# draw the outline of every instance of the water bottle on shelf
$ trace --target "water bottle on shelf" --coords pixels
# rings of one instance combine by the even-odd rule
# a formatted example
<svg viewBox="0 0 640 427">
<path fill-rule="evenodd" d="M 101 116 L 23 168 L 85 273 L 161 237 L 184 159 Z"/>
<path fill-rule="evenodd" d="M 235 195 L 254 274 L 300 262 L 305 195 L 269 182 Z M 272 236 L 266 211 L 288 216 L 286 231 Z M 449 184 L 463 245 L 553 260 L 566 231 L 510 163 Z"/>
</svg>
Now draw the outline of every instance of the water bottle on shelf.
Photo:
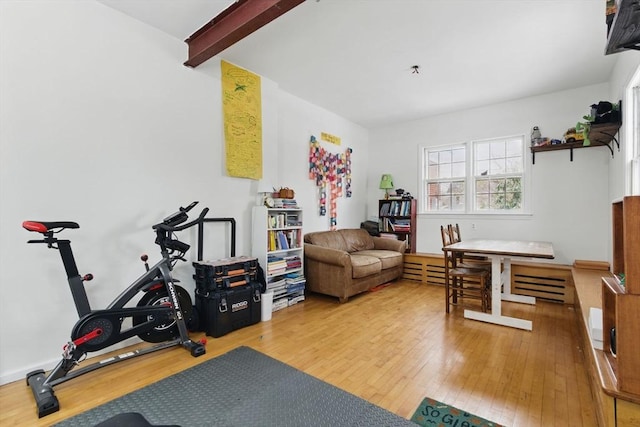
<svg viewBox="0 0 640 427">
<path fill-rule="evenodd" d="M 534 126 L 531 133 L 531 146 L 535 146 L 538 145 L 541 140 L 542 140 L 541 133 L 538 126 Z"/>
</svg>

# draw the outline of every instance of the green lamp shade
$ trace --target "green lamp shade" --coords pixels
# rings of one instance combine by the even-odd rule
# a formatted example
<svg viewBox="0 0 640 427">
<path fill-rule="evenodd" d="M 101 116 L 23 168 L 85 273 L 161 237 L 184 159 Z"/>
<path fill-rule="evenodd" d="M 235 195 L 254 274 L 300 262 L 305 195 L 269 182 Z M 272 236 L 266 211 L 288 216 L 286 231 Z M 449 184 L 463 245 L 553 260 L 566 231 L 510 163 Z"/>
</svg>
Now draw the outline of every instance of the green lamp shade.
<svg viewBox="0 0 640 427">
<path fill-rule="evenodd" d="M 393 187 L 393 179 L 391 175 L 389 174 L 383 174 L 380 183 L 379 188 L 382 189 L 386 190 L 394 188 Z"/>
</svg>

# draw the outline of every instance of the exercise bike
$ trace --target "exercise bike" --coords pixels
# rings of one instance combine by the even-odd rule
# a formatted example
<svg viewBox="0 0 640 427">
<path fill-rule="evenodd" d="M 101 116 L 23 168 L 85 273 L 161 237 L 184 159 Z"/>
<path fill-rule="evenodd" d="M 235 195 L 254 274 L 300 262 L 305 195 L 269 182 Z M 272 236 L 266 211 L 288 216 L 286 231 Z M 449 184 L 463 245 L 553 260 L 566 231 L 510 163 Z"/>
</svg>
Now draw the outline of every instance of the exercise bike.
<svg viewBox="0 0 640 427">
<path fill-rule="evenodd" d="M 204 208 L 197 219 L 187 223 L 188 213 L 198 202 L 196 201 L 167 217 L 161 222 L 152 226 L 156 234 L 155 242 L 160 248 L 162 259 L 150 268 L 147 255 L 141 256 L 146 272 L 133 282 L 104 309 L 91 310 L 84 284 L 94 278 L 90 273 L 80 277 L 69 240 L 58 239 L 55 234 L 67 229 L 78 229 L 79 225 L 74 222 L 53 222 L 25 221 L 22 226 L 29 231 L 40 233 L 45 237 L 41 240 L 29 240 L 28 243 L 41 243 L 59 251 L 68 278 L 68 282 L 79 317 L 71 332 L 70 340 L 63 348 L 62 359 L 47 376 L 42 369 L 28 373 L 26 378 L 35 398 L 39 418 L 59 410 L 59 403 L 53 392 L 54 386 L 99 368 L 127 359 L 178 345 L 188 349 L 193 357 L 197 357 L 206 353 L 205 340 L 195 342 L 189 339 L 187 325 L 193 307 L 190 295 L 184 288 L 176 285 L 171 273 L 177 261 L 186 261 L 184 256 L 191 246 L 174 238 L 174 233 L 202 223 L 209 208 Z M 135 336 L 154 345 L 109 358 L 71 372 L 86 357 L 87 353 L 101 350 Z M 140 298 L 135 307 L 124 307 L 134 303 L 133 298 L 140 294 Z"/>
</svg>

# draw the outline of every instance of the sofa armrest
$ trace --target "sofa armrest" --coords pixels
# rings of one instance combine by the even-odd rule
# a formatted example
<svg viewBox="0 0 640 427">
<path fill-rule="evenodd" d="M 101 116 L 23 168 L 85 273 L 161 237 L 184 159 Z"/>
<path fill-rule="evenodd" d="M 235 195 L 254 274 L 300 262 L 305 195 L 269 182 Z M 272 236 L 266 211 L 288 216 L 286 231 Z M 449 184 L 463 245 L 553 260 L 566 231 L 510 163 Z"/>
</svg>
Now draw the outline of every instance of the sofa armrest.
<svg viewBox="0 0 640 427">
<path fill-rule="evenodd" d="M 402 253 L 404 253 L 406 249 L 406 242 L 404 241 L 379 237 L 372 237 L 374 244 L 374 249 L 385 250 L 390 250 Z"/>
<path fill-rule="evenodd" d="M 349 253 L 345 251 L 334 249 L 306 243 L 304 247 L 304 257 L 322 263 L 335 265 L 343 267 L 351 267 L 351 259 Z"/>
</svg>

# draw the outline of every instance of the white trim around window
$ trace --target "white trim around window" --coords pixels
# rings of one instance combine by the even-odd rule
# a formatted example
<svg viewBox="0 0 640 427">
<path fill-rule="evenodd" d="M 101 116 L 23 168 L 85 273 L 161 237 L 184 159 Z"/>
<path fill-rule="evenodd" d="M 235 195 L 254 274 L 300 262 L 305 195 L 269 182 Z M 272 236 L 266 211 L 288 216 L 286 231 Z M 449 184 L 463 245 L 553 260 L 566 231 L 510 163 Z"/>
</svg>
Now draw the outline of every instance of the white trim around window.
<svg viewBox="0 0 640 427">
<path fill-rule="evenodd" d="M 476 140 L 455 144 L 419 147 L 420 167 L 420 213 L 428 214 L 517 215 L 530 214 L 530 168 L 523 134 L 513 136 Z"/>
</svg>

